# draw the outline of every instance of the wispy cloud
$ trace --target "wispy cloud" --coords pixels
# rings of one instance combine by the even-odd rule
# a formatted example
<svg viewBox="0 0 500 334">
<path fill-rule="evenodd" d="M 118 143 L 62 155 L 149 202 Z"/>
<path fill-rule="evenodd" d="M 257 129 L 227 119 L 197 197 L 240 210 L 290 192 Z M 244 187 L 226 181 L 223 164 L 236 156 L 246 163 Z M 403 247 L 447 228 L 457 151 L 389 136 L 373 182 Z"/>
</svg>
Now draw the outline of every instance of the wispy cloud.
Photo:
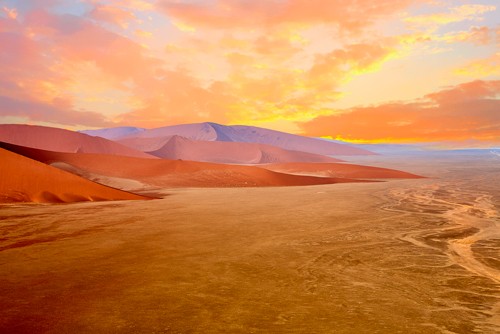
<svg viewBox="0 0 500 334">
<path fill-rule="evenodd" d="M 444 12 L 421 15 L 415 16 L 411 16 L 405 19 L 406 22 L 411 24 L 427 26 L 428 25 L 444 25 L 467 20 L 480 21 L 482 20 L 482 14 L 496 10 L 496 6 L 491 5 L 469 4 L 465 4 L 460 6 L 450 8 L 449 12 Z"/>
</svg>

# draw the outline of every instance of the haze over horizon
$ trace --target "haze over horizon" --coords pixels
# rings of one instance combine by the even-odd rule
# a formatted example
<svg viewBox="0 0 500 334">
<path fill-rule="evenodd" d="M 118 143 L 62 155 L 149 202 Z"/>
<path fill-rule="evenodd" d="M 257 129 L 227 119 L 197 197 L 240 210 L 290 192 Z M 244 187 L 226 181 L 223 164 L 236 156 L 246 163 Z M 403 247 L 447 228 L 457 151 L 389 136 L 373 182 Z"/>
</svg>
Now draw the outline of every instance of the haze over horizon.
<svg viewBox="0 0 500 334">
<path fill-rule="evenodd" d="M 260 1 L 200 0 L 135 0 L 27 1 L 1 0 L 0 5 L 0 90 L 0 123 L 19 123 L 52 126 L 75 130 L 128 126 L 152 128 L 177 124 L 209 122 L 251 125 L 308 136 L 338 139 L 355 143 L 442 143 L 447 147 L 500 147 L 500 47 L 499 4 L 494 0 L 460 1 L 363 0 L 355 3 L 313 0 Z"/>
</svg>

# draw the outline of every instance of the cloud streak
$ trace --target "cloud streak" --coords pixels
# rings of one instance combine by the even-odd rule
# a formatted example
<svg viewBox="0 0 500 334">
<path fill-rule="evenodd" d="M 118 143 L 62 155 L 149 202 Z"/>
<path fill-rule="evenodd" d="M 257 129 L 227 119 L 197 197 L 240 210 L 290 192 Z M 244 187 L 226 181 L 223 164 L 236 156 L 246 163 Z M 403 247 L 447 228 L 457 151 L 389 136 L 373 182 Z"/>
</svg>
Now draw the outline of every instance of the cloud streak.
<svg viewBox="0 0 500 334">
<path fill-rule="evenodd" d="M 495 81 L 474 81 L 462 84 L 427 95 L 413 102 L 396 102 L 364 107 L 358 107 L 341 111 L 337 115 L 319 117 L 314 120 L 301 125 L 306 134 L 314 136 L 325 136 L 355 141 L 378 142 L 382 141 L 411 142 L 423 142 L 475 140 L 487 142 L 500 142 L 500 98 L 500 80 Z"/>
<path fill-rule="evenodd" d="M 63 124 L 73 126 L 77 125 L 106 127 L 113 125 L 103 115 L 95 112 L 83 111 L 74 110 L 70 102 L 66 100 L 55 100 L 50 103 L 39 103 L 32 101 L 26 101 L 18 100 L 3 96 L 0 96 L 0 116 L 10 116 L 25 117 L 33 121 Z"/>
</svg>

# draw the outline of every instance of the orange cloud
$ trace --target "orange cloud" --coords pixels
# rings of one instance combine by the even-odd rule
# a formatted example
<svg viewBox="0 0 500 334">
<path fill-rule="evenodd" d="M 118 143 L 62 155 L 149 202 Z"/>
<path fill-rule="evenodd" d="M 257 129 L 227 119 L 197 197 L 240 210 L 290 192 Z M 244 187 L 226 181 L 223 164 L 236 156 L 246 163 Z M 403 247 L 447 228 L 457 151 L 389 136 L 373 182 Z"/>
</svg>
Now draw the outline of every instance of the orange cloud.
<svg viewBox="0 0 500 334">
<path fill-rule="evenodd" d="M 9 116 L 24 117 L 32 121 L 63 124 L 73 126 L 79 125 L 108 127 L 114 125 L 109 121 L 102 114 L 95 112 L 82 111 L 74 110 L 70 101 L 61 99 L 56 99 L 49 103 L 41 103 L 34 101 L 18 100 L 0 95 L 0 116 Z"/>
<path fill-rule="evenodd" d="M 490 5 L 468 4 L 456 7 L 452 7 L 449 12 L 445 13 L 438 13 L 423 15 L 415 16 L 406 18 L 405 21 L 411 24 L 428 26 L 429 25 L 444 25 L 456 22 L 459 22 L 467 20 L 481 20 L 481 15 L 485 13 L 495 11 L 497 7 Z"/>
<path fill-rule="evenodd" d="M 180 71 L 174 72 L 168 72 L 166 71 L 162 73 L 166 79 L 161 80 L 153 79 L 149 82 L 143 83 L 144 91 L 139 92 L 141 99 L 136 103 L 140 104 L 131 112 L 120 115 L 116 120 L 120 124 L 134 124 L 148 127 L 170 124 L 216 120 L 223 122 L 227 122 L 226 114 L 230 111 L 228 108 L 234 100 L 232 97 L 225 95 L 225 87 L 221 84 L 214 84 L 207 88 L 200 87 L 196 81 L 188 75 Z"/>
<path fill-rule="evenodd" d="M 137 37 L 144 38 L 151 38 L 153 37 L 153 33 L 152 32 L 139 29 L 136 29 L 134 33 Z"/>
<path fill-rule="evenodd" d="M 470 42 L 479 45 L 486 45 L 491 42 L 491 38 L 492 32 L 490 28 L 485 26 L 479 27 L 474 26 L 469 29 L 469 31 L 464 31 L 454 32 L 448 33 L 441 37 L 436 40 L 441 40 L 447 43 L 466 42 Z"/>
<path fill-rule="evenodd" d="M 152 10 L 154 6 L 151 2 L 152 1 L 144 0 L 107 0 L 110 2 L 119 6 L 131 9 L 138 11 L 143 11 Z"/>
<path fill-rule="evenodd" d="M 301 125 L 306 135 L 314 136 L 327 136 L 335 138 L 340 137 L 345 139 L 369 142 L 385 141 L 406 142 L 455 141 L 467 140 L 471 139 L 490 142 L 500 142 L 500 102 L 500 80 L 494 81 L 475 81 L 466 83 L 425 96 L 421 99 L 411 102 L 397 102 L 365 107 L 360 107 L 344 110 L 335 115 L 319 117 Z"/>
<path fill-rule="evenodd" d="M 173 21 L 172 24 L 181 31 L 186 32 L 195 32 L 196 30 L 196 28 L 190 25 L 184 23 L 180 21 Z"/>
<path fill-rule="evenodd" d="M 339 77 L 345 79 L 345 77 L 371 71 L 396 53 L 393 45 L 389 40 L 385 43 L 375 44 L 356 44 L 350 45 L 343 49 L 339 49 L 327 54 L 317 56 L 314 64 L 309 73 L 312 80 L 316 82 L 322 81 L 326 84 L 340 81 Z"/>
<path fill-rule="evenodd" d="M 0 45 L 9 45 L 9 47 L 0 49 L 0 95 L 1 117 L 22 116 L 34 121 L 49 122 L 69 125 L 110 126 L 113 122 L 100 110 L 88 111 L 78 105 L 82 100 L 78 100 L 80 92 L 72 90 L 80 81 L 78 75 L 84 74 L 87 64 L 95 64 L 98 83 L 105 82 L 109 85 L 126 91 L 130 89 L 125 82 L 130 79 L 138 80 L 153 74 L 159 61 L 143 56 L 143 48 L 126 38 L 106 30 L 85 18 L 69 15 L 55 15 L 39 8 L 26 13 L 21 22 L 0 17 Z M 141 67 L 130 71 L 131 64 Z M 103 89 L 94 84 L 94 88 L 98 91 Z"/>
<path fill-rule="evenodd" d="M 289 23 L 298 24 L 302 23 L 309 24 L 325 23 L 338 25 L 342 29 L 354 31 L 371 24 L 375 20 L 385 15 L 393 13 L 408 6 L 413 1 L 407 0 L 381 0 L 376 2 L 369 0 L 361 0 L 354 2 L 348 2 L 341 0 L 332 0 L 328 1 L 318 0 L 304 0 L 270 1 L 263 0 L 245 1 L 221 0 L 190 2 L 186 2 L 167 0 L 161 0 L 156 3 L 159 9 L 165 11 L 168 15 L 177 19 L 184 23 L 196 28 L 198 26 L 220 29 L 233 28 L 257 28 L 268 27 Z"/>
<path fill-rule="evenodd" d="M 134 13 L 128 10 L 122 9 L 122 8 L 110 5 L 105 5 L 97 4 L 90 13 L 90 17 L 96 20 L 113 24 L 123 29 L 126 29 L 131 21 L 136 19 Z"/>
<path fill-rule="evenodd" d="M 499 52 L 489 57 L 482 59 L 474 60 L 455 70 L 454 72 L 459 75 L 477 77 L 496 76 L 500 75 L 500 52 Z"/>
<path fill-rule="evenodd" d="M 342 83 L 349 80 L 354 76 L 373 70 L 390 57 L 394 51 L 388 42 L 385 46 L 382 41 L 381 44 L 355 44 L 336 49 L 329 53 L 315 57 L 310 67 L 303 70 L 295 70 L 275 65 L 271 62 L 272 70 L 268 71 L 264 65 L 262 75 L 255 74 L 260 67 L 257 58 L 232 53 L 230 60 L 235 67 L 228 81 L 228 95 L 238 97 L 231 107 L 231 112 L 228 116 L 232 123 L 263 121 L 271 122 L 280 120 L 299 121 L 305 121 L 328 113 L 329 106 L 340 98 L 339 88 Z"/>
<path fill-rule="evenodd" d="M 15 8 L 2 7 L 3 11 L 6 13 L 9 18 L 15 20 L 17 18 L 18 14 L 17 9 Z"/>
<path fill-rule="evenodd" d="M 84 0 L 77 5 L 59 0 L 35 0 L 19 8 L 14 21 L 11 8 L 0 16 L 0 45 L 10 46 L 0 49 L 0 95 L 10 106 L 3 116 L 15 116 L 23 105 L 26 110 L 22 115 L 39 120 L 43 114 L 53 121 L 76 123 L 79 118 L 82 124 L 112 122 L 117 125 L 158 126 L 183 122 L 213 121 L 225 123 L 272 124 L 295 129 L 296 122 L 306 122 L 329 115 L 344 93 L 366 99 L 369 84 L 363 83 L 357 91 L 349 92 L 346 83 L 358 79 L 375 77 L 377 71 L 383 72 L 377 77 L 396 81 L 399 69 L 404 66 L 422 69 L 428 58 L 431 67 L 440 59 L 429 54 L 461 47 L 482 49 L 474 57 L 484 57 L 491 44 L 493 27 L 485 21 L 481 27 L 446 32 L 419 27 L 417 31 L 395 31 L 394 26 L 406 28 L 403 10 L 412 10 L 413 0 L 360 0 L 352 2 L 337 0 L 283 0 L 278 1 L 192 0 Z M 456 73 L 476 77 L 497 73 L 496 57 L 489 60 L 482 59 Z M 453 20 L 478 20 L 490 7 L 460 6 L 452 10 Z M 418 80 L 421 92 L 424 76 L 433 80 L 444 73 L 437 70 L 430 74 L 424 70 Z M 473 52 L 465 48 L 464 59 L 471 61 Z M 392 125 L 402 127 L 409 121 L 399 120 Z M 76 116 L 71 119 L 64 111 L 63 105 Z M 431 97 L 419 102 L 430 107 Z M 411 97 L 402 87 L 397 94 Z M 37 114 L 34 105 L 45 111 Z M 410 84 L 406 83 L 408 91 L 415 90 Z M 403 64 L 402 58 L 413 58 Z M 104 115 L 98 117 L 87 110 Z"/>
</svg>

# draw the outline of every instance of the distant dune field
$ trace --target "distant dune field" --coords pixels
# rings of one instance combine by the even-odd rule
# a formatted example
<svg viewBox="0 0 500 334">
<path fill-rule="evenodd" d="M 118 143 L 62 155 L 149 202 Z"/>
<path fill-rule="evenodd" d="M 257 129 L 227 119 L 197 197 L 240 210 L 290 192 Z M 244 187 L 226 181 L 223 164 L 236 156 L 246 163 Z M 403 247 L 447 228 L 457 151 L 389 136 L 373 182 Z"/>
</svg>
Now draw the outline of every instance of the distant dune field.
<svg viewBox="0 0 500 334">
<path fill-rule="evenodd" d="M 100 136 L 118 141 L 136 148 L 142 146 L 144 151 L 152 151 L 160 148 L 162 144 L 166 143 L 169 137 L 176 135 L 193 140 L 200 141 L 241 142 L 249 143 L 264 144 L 282 148 L 288 150 L 304 152 L 323 155 L 343 155 L 347 156 L 368 155 L 376 154 L 365 149 L 344 143 L 340 143 L 292 134 L 258 127 L 238 125 L 228 126 L 222 125 L 215 123 L 208 122 L 204 123 L 186 124 L 169 126 L 151 129 L 139 129 L 132 131 L 128 128 L 123 128 L 122 132 L 120 128 L 85 131 L 81 131 L 96 136 Z M 117 133 L 122 133 L 122 135 L 117 135 Z M 135 141 L 132 139 L 140 139 Z"/>
<path fill-rule="evenodd" d="M 273 186 L 296 186 L 326 184 L 350 182 L 363 182 L 359 180 L 344 178 L 331 178 L 308 176 L 293 175 L 275 172 L 252 166 L 230 165 L 189 161 L 158 159 L 146 159 L 120 156 L 78 153 L 65 153 L 46 151 L 12 145 L 4 143 L 0 145 L 15 152 L 48 164 L 64 163 L 76 168 L 82 172 L 88 172 L 102 176 L 115 177 L 136 180 L 147 184 L 164 187 L 250 187 Z"/>
<path fill-rule="evenodd" d="M 286 162 L 337 162 L 342 160 L 322 155 L 304 152 L 287 150 L 269 145 L 252 143 L 236 142 L 208 141 L 195 141 L 175 135 L 169 138 L 167 142 L 160 148 L 146 153 L 162 158 L 222 163 L 255 164 L 260 164 Z M 149 138 L 140 138 L 143 139 L 151 139 Z"/>
</svg>

